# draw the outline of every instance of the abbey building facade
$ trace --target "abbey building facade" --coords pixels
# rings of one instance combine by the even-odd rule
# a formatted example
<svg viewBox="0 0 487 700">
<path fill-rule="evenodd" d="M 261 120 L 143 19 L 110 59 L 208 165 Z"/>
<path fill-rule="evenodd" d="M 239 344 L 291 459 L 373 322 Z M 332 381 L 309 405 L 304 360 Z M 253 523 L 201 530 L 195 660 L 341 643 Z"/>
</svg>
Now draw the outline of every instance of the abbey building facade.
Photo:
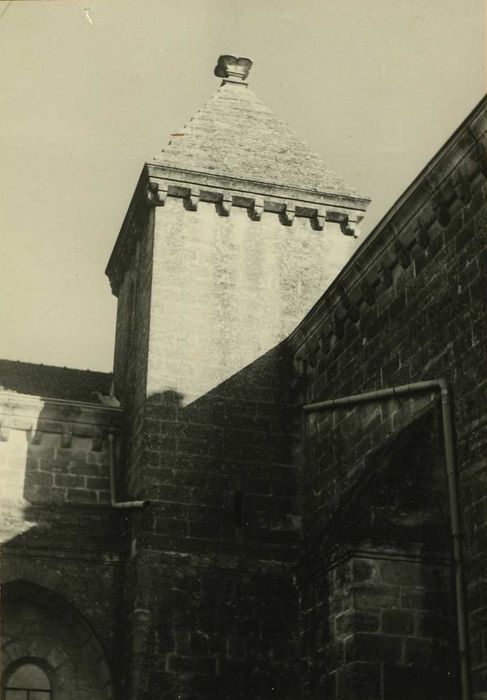
<svg viewBox="0 0 487 700">
<path fill-rule="evenodd" d="M 247 87 L 251 60 L 222 55 L 215 71 L 223 84 L 155 160 L 145 164 L 106 270 L 118 303 L 113 375 L 0 360 L 0 417 L 3 698 L 72 700 L 307 699 L 326 700 L 487 699 L 487 596 L 486 223 L 486 100 L 476 107 L 360 246 L 358 232 L 369 202 L 332 171 Z"/>
</svg>

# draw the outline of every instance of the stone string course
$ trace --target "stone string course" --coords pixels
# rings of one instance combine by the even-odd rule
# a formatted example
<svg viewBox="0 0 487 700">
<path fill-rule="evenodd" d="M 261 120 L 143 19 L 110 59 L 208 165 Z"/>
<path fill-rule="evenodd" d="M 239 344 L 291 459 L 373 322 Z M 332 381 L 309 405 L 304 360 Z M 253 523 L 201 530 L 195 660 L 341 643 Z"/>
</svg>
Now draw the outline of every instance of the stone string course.
<svg viewBox="0 0 487 700">
<path fill-rule="evenodd" d="M 487 161 L 487 154 L 480 143 L 474 141 L 455 171 L 448 173 L 439 186 L 439 194 L 429 198 L 429 202 L 423 207 L 419 216 L 409 220 L 407 213 L 400 223 L 393 221 L 383 227 L 371 246 L 371 252 L 362 250 L 356 271 L 352 264 L 327 294 L 328 304 L 334 299 L 333 309 L 328 311 L 329 317 L 328 324 L 321 320 L 319 335 L 307 336 L 307 343 L 314 345 L 308 352 L 308 361 L 312 370 L 318 362 L 323 361 L 333 345 L 344 337 L 345 324 L 347 320 L 356 323 L 360 320 L 360 308 L 367 314 L 367 307 L 373 306 L 380 295 L 393 286 L 401 271 L 411 269 L 415 277 L 433 259 L 443 244 L 443 237 L 438 235 L 464 206 L 470 203 L 475 191 L 477 203 L 482 197 L 482 188 L 486 178 L 484 162 L 479 154 Z M 425 182 L 423 194 L 426 200 L 435 183 Z M 373 248 L 381 244 L 385 247 L 380 251 L 381 259 L 375 259 Z M 297 371 L 304 371 L 300 365 Z M 460 181 L 463 188 L 457 187 Z M 463 235 L 468 236 L 468 229 Z M 300 363 L 299 355 L 296 361 Z"/>
</svg>

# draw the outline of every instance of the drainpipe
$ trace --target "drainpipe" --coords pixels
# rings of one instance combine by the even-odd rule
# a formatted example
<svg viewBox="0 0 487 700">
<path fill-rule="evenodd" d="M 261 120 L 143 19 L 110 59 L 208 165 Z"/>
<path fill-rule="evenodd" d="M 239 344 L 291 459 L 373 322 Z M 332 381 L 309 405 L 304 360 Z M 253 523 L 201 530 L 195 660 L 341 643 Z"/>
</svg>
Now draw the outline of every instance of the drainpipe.
<svg viewBox="0 0 487 700">
<path fill-rule="evenodd" d="M 108 434 L 109 455 L 110 481 L 111 506 L 116 509 L 139 509 L 148 507 L 150 504 L 150 500 L 138 500 L 118 502 L 116 498 L 115 479 L 115 470 L 114 447 L 114 437 L 113 433 Z"/>
<path fill-rule="evenodd" d="M 133 610 L 132 623 L 132 656 L 130 685 L 131 689 L 130 696 L 130 700 L 139 700 L 145 688 L 145 663 L 150 631 L 150 623 L 151 617 L 149 607 L 147 604 L 145 607 L 137 607 Z"/>
<path fill-rule="evenodd" d="M 131 674 L 129 678 L 130 688 L 131 686 L 130 698 L 134 700 L 138 699 L 140 695 L 140 685 L 142 673 L 141 661 L 147 640 L 148 623 L 150 616 L 149 611 L 144 608 L 137 607 L 133 612 L 132 623 L 132 643 L 131 648 L 132 654 L 131 665 Z M 151 504 L 149 500 L 138 500 L 118 502 L 116 499 L 115 476 L 114 437 L 113 433 L 108 433 L 109 454 L 111 504 L 114 509 L 142 509 L 147 507 Z"/>
<path fill-rule="evenodd" d="M 453 439 L 453 424 L 450 394 L 447 382 L 443 379 L 436 379 L 395 387 L 303 405 L 302 408 L 305 413 L 309 413 L 354 406 L 364 403 L 429 391 L 439 391 L 441 396 L 443 439 L 448 487 L 450 522 L 455 578 L 455 588 L 461 691 L 461 700 L 471 700 L 469 664 L 468 653 L 468 622 L 467 618 L 462 539 L 460 519 L 459 491 Z"/>
</svg>

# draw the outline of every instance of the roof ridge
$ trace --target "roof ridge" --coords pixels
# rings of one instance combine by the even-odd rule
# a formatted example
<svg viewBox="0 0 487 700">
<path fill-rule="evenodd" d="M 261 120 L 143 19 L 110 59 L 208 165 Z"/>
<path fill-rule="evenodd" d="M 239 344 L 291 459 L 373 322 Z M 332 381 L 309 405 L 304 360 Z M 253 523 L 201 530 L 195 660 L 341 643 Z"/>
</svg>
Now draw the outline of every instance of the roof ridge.
<svg viewBox="0 0 487 700">
<path fill-rule="evenodd" d="M 85 369 L 65 366 L 41 363 L 19 360 L 18 359 L 0 358 L 0 363 L 8 363 L 27 366 L 28 365 L 32 367 L 51 369 L 72 371 L 81 372 L 88 372 L 92 374 L 98 374 L 111 375 L 112 371 L 94 370 L 87 368 Z"/>
</svg>

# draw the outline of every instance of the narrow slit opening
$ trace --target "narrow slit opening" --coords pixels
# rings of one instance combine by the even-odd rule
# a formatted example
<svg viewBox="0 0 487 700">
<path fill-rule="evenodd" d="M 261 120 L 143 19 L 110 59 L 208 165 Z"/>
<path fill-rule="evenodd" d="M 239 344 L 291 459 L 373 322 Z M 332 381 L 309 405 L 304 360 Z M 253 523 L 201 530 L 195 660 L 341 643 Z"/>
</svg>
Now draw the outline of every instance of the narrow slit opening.
<svg viewBox="0 0 487 700">
<path fill-rule="evenodd" d="M 236 491 L 234 495 L 234 524 L 237 526 L 243 526 L 243 491 Z"/>
</svg>

